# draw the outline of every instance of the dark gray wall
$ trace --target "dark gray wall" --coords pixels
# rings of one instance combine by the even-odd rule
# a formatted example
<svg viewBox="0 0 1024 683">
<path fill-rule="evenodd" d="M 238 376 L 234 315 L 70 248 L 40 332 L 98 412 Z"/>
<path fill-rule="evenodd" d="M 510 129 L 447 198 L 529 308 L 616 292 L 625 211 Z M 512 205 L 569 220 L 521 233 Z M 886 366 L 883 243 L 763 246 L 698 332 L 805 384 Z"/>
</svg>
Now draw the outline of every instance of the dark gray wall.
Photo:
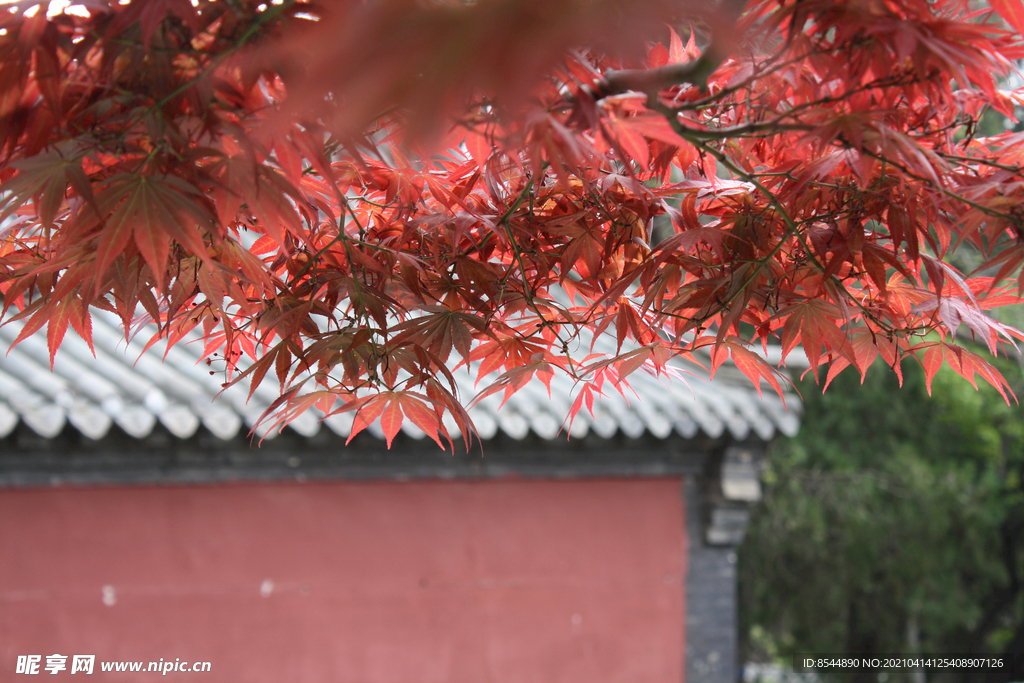
<svg viewBox="0 0 1024 683">
<path fill-rule="evenodd" d="M 740 664 L 738 659 L 737 570 L 737 548 L 743 539 L 749 517 L 749 506 L 761 497 L 760 472 L 766 445 L 759 442 L 746 442 L 712 451 L 700 474 L 684 476 L 683 490 L 689 546 L 686 594 L 687 598 L 686 683 L 734 683 L 740 679 Z"/>
<path fill-rule="evenodd" d="M 582 439 L 545 440 L 533 435 L 518 441 L 504 435 L 468 449 L 458 440 L 453 451 L 444 452 L 429 440 L 417 441 L 399 434 L 391 450 L 364 431 L 346 447 L 343 439 L 323 429 L 316 437 L 304 437 L 289 431 L 258 446 L 241 437 L 224 442 L 202 429 L 194 437 L 184 440 L 175 438 L 158 426 L 148 438 L 138 440 L 112 429 L 101 441 L 87 439 L 68 426 L 58 438 L 44 439 L 20 424 L 10 436 L 0 439 L 0 487 L 69 484 L 152 483 L 192 483 L 243 480 L 489 478 L 513 475 L 546 478 L 613 477 L 660 477 L 699 473 L 708 453 L 722 448 L 724 440 L 699 436 L 695 439 L 642 437 L 634 440 L 620 435 L 605 440 L 592 434 Z"/>
<path fill-rule="evenodd" d="M 734 683 L 738 678 L 736 576 L 736 555 L 734 546 L 709 546 L 705 540 L 705 520 L 707 515 L 700 485 L 694 476 L 684 478 L 689 550 L 686 595 L 687 600 L 686 683 Z"/>
</svg>

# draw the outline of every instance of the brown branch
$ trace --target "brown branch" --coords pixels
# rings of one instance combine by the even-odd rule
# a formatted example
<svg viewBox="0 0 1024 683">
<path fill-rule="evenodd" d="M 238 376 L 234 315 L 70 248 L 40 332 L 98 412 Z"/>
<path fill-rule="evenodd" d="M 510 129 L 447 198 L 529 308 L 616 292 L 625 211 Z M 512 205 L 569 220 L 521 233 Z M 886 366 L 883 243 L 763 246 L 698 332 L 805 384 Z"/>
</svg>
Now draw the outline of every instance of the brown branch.
<svg viewBox="0 0 1024 683">
<path fill-rule="evenodd" d="M 629 69 L 608 71 L 597 85 L 599 98 L 630 91 L 639 91 L 654 97 L 658 91 L 677 85 L 690 84 L 705 90 L 709 76 L 722 64 L 729 55 L 729 50 L 724 47 L 732 44 L 732 40 L 721 40 L 712 35 L 712 40 L 697 59 L 683 64 L 672 64 L 654 69 Z M 720 0 L 717 9 L 719 15 L 715 23 L 719 27 L 736 23 L 742 14 L 746 0 Z"/>
<path fill-rule="evenodd" d="M 702 89 L 706 88 L 708 78 L 725 59 L 726 55 L 718 53 L 712 43 L 702 55 L 691 62 L 667 65 L 656 69 L 632 69 L 608 71 L 598 85 L 599 96 L 607 96 L 630 91 L 636 91 L 651 94 L 676 85 L 689 83 Z"/>
</svg>

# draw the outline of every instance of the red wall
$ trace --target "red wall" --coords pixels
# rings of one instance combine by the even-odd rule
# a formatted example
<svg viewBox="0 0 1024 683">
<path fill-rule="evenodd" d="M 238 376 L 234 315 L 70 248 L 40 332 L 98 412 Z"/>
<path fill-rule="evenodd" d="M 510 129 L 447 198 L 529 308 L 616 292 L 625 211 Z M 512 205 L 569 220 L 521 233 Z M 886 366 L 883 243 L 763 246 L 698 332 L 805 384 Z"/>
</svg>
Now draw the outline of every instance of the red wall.
<svg viewBox="0 0 1024 683">
<path fill-rule="evenodd" d="M 258 683 L 351 683 L 676 682 L 683 680 L 685 540 L 680 480 L 295 483 L 109 488 L 0 490 L 0 681 L 35 679 L 14 674 L 18 654 L 54 654 L 96 654 L 96 673 L 86 681 L 204 681 Z M 212 673 L 101 673 L 99 661 L 156 659 L 212 662 Z M 113 605 L 103 604 L 103 586 L 113 586 Z M 70 675 L 69 670 L 42 680 L 61 680 Z"/>
</svg>

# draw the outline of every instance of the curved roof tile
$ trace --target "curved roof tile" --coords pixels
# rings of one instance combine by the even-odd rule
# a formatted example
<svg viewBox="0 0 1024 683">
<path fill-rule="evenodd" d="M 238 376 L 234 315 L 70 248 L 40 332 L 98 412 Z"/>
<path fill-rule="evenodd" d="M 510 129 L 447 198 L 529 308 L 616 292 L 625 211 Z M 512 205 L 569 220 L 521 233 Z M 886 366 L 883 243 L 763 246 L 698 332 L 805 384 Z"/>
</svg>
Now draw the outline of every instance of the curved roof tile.
<svg viewBox="0 0 1024 683">
<path fill-rule="evenodd" d="M 0 357 L 0 436 L 8 434 L 20 421 L 45 438 L 55 437 L 68 423 L 90 438 L 101 439 L 114 423 L 133 438 L 147 437 L 158 422 L 178 438 L 189 438 L 203 425 L 217 438 L 228 440 L 246 432 L 278 395 L 270 384 L 258 387 L 250 400 L 247 380 L 224 389 L 221 374 L 201 361 L 201 344 L 184 342 L 168 350 L 162 347 L 145 353 L 141 339 L 126 344 L 117 318 L 99 311 L 93 317 L 94 350 L 70 330 L 50 372 L 46 337 L 37 332 Z M 701 432 L 716 439 L 726 431 L 737 440 L 754 435 L 766 441 L 778 433 L 793 435 L 799 426 L 800 401 L 795 394 L 786 395 L 787 410 L 778 396 L 763 386 L 763 396 L 736 370 L 723 365 L 712 381 L 701 367 L 686 367 L 686 382 L 636 373 L 630 379 L 631 389 L 625 397 L 606 385 L 604 397 L 595 397 L 594 416 L 583 410 L 570 425 L 566 418 L 575 397 L 574 387 L 566 377 L 554 376 L 549 389 L 536 379 L 504 402 L 502 393 L 487 396 L 469 410 L 481 438 L 490 440 L 500 432 L 516 440 L 523 439 L 531 432 L 546 440 L 571 436 L 579 439 L 592 431 L 605 439 L 621 433 L 633 439 L 647 433 L 662 439 L 674 433 L 689 439 Z M 345 413 L 325 417 L 314 409 L 297 417 L 287 428 L 305 436 L 315 436 L 323 426 L 344 439 L 352 432 L 353 414 Z M 454 373 L 461 396 L 467 400 L 478 392 L 475 374 L 465 368 Z M 23 327 L 15 321 L 0 328 L 0 345 L 10 346 Z M 424 439 L 425 433 L 407 421 L 402 430 L 413 439 Z M 597 352 L 615 352 L 615 342 L 603 340 L 594 345 Z M 459 433 L 450 417 L 445 423 L 453 438 Z M 368 431 L 383 440 L 383 431 L 375 424 Z M 264 427 L 256 431 L 263 439 L 275 436 Z"/>
</svg>

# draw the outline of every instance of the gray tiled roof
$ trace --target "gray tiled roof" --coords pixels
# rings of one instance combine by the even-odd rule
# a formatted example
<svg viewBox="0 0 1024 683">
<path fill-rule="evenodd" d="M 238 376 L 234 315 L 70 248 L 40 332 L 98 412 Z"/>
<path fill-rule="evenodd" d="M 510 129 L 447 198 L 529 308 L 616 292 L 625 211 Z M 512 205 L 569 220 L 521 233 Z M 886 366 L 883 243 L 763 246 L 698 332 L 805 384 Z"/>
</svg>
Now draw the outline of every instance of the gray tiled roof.
<svg viewBox="0 0 1024 683">
<path fill-rule="evenodd" d="M 247 402 L 248 385 L 243 383 L 221 391 L 222 376 L 201 362 L 198 345 L 182 343 L 170 348 L 162 359 L 163 346 L 142 354 L 143 343 L 137 340 L 126 345 L 117 318 L 98 310 L 93 317 L 95 357 L 85 342 L 70 329 L 58 354 L 51 374 L 45 336 L 37 332 L 0 357 L 0 437 L 9 434 L 20 421 L 47 439 L 60 433 L 67 423 L 91 439 L 102 439 L 115 424 L 132 437 L 142 438 L 150 434 L 158 422 L 177 438 L 189 438 L 202 426 L 221 439 L 230 439 L 248 431 L 277 395 L 273 382 L 265 382 Z M 592 431 L 604 438 L 620 432 L 633 439 L 647 433 L 663 439 L 673 433 L 689 439 L 701 432 L 715 439 L 726 433 L 737 439 L 770 439 L 778 432 L 791 435 L 799 428 L 800 402 L 795 395 L 787 395 L 788 412 L 772 389 L 765 387 L 762 397 L 736 369 L 724 365 L 710 382 L 705 372 L 694 365 L 687 383 L 658 379 L 636 371 L 629 379 L 635 394 L 628 401 L 613 390 L 596 402 L 593 417 L 582 410 L 572 425 L 570 435 L 578 438 Z M 545 440 L 558 437 L 573 399 L 572 382 L 557 375 L 551 382 L 551 394 L 535 379 L 501 406 L 501 393 L 485 398 L 470 411 L 482 439 L 492 438 L 500 431 L 517 440 L 532 432 Z M 353 421 L 350 413 L 328 417 L 311 410 L 290 423 L 288 428 L 308 437 L 325 428 L 347 438 Z M 475 375 L 463 369 L 455 373 L 463 400 L 476 395 Z M 0 347 L 9 347 L 22 328 L 18 322 L 0 326 Z M 402 430 L 417 440 L 426 436 L 407 420 Z M 383 439 L 379 426 L 372 425 L 369 432 Z"/>
</svg>

